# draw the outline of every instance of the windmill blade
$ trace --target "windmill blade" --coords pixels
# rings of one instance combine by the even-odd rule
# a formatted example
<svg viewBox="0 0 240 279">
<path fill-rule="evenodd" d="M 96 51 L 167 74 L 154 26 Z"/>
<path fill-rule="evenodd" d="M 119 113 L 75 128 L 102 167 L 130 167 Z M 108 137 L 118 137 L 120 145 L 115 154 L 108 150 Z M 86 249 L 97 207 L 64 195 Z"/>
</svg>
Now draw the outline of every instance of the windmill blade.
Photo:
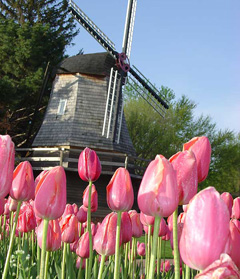
<svg viewBox="0 0 240 279">
<path fill-rule="evenodd" d="M 127 56 L 130 60 L 130 55 L 132 42 L 134 25 L 135 20 L 136 8 L 137 4 L 137 0 L 129 0 L 128 2 L 128 6 L 126 16 L 124 34 L 123 39 L 122 52 L 126 53 Z"/>
<path fill-rule="evenodd" d="M 70 13 L 75 17 L 75 18 L 88 32 L 112 55 L 114 59 L 117 59 L 117 52 L 116 52 L 114 43 L 108 38 L 88 16 L 71 0 L 69 0 L 68 4 Z"/>
<path fill-rule="evenodd" d="M 165 101 L 160 97 L 159 98 L 160 93 L 152 83 L 151 83 L 134 65 L 132 69 L 131 67 L 129 72 L 133 75 L 128 76 L 129 82 L 130 80 L 129 85 L 143 98 L 148 102 L 148 104 L 152 106 L 155 111 L 163 117 L 165 116 L 166 111 L 169 107 Z"/>
<path fill-rule="evenodd" d="M 130 67 L 129 73 L 131 73 L 132 77 L 131 77 L 134 81 L 136 84 L 140 84 L 140 86 L 144 87 L 152 96 L 152 97 L 156 99 L 156 101 L 162 105 L 165 109 L 168 109 L 169 107 L 167 103 L 159 96 L 160 93 L 156 88 L 135 66 L 131 66 L 133 67 Z"/>
<path fill-rule="evenodd" d="M 120 115 L 122 114 L 121 111 L 123 108 L 122 99 L 120 95 L 121 93 L 121 89 L 122 77 L 118 70 L 111 68 L 111 70 L 109 80 L 108 90 L 105 110 L 103 126 L 102 131 L 102 136 L 104 136 L 108 138 L 114 139 L 116 133 L 117 137 L 115 138 L 120 138 L 121 124 L 122 121 Z M 121 110 L 119 114 L 118 110 L 118 102 Z"/>
</svg>

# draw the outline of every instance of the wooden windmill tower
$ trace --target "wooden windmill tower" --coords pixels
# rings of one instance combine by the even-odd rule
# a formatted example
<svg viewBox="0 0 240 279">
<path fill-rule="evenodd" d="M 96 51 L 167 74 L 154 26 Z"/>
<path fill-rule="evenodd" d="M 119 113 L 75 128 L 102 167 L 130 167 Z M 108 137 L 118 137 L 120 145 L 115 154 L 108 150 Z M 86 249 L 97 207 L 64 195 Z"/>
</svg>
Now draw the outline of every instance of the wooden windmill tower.
<svg viewBox="0 0 240 279">
<path fill-rule="evenodd" d="M 127 156 L 136 156 L 128 131 L 123 111 L 123 96 L 124 86 L 129 79 L 133 88 L 163 117 L 168 106 L 154 86 L 144 77 L 136 67 L 130 65 L 129 61 L 137 0 L 129 0 L 128 4 L 122 50 L 121 54 L 117 52 L 112 42 L 87 16 L 73 1 L 69 1 L 69 10 L 76 19 L 108 52 L 73 56 L 66 59 L 60 64 L 56 72 L 52 90 L 47 110 L 41 127 L 33 143 L 33 147 L 47 148 L 54 158 L 58 158 L 67 171 L 72 173 L 77 170 L 77 159 L 81 150 L 87 146 L 97 151 L 103 164 L 103 174 L 111 175 L 116 168 L 124 165 L 123 159 Z M 42 169 L 60 163 L 51 158 L 48 162 L 43 159 L 43 149 L 35 150 L 35 156 L 40 159 L 35 159 L 35 169 Z M 68 186 L 68 196 L 73 203 L 77 197 L 74 183 L 78 185 L 80 180 L 67 173 L 68 182 L 73 185 Z M 131 170 L 132 178 L 137 177 L 134 171 L 134 164 L 128 164 Z M 102 176 L 104 190 L 110 178 Z M 60 157 L 55 155 L 60 150 Z M 101 205 L 101 198 L 98 203 Z M 120 163 L 119 158 L 122 158 Z"/>
</svg>

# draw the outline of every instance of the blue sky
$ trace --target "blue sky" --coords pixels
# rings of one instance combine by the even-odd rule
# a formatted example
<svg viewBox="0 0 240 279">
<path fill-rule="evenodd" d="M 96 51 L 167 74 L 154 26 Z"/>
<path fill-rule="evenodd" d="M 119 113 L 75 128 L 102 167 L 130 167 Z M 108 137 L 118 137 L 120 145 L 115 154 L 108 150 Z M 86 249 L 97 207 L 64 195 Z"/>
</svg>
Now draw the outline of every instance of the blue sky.
<svg viewBox="0 0 240 279">
<path fill-rule="evenodd" d="M 213 121 L 217 123 L 217 129 L 229 129 L 240 133 L 240 0 L 234 0 L 146 0 L 138 0 L 130 63 L 135 66 L 158 87 L 164 85 L 174 90 L 177 98 L 184 94 L 197 103 L 196 116 L 203 114 L 210 115 Z M 127 4 L 127 0 L 89 0 L 85 1 L 75 0 L 75 2 L 115 44 L 117 51 L 121 52 L 121 50 Z M 67 48 L 67 54 L 74 55 L 82 48 L 87 53 L 101 52 L 105 50 L 79 25 L 80 33 L 74 40 L 75 46 Z"/>
</svg>

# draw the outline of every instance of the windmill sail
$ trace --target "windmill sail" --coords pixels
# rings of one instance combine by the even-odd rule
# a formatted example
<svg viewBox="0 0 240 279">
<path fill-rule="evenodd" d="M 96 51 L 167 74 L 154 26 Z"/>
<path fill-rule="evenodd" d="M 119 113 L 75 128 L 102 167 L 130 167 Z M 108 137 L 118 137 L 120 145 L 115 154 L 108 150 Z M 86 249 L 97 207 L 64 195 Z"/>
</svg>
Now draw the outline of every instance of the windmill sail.
<svg viewBox="0 0 240 279">
<path fill-rule="evenodd" d="M 164 117 L 166 109 L 169 109 L 168 105 L 160 96 L 159 92 L 139 70 L 135 67 L 130 67 L 128 60 L 131 50 L 134 23 L 136 10 L 137 0 L 129 0 L 126 18 L 122 49 L 123 53 L 118 53 L 115 49 L 115 45 L 79 7 L 71 0 L 69 3 L 69 9 L 72 14 L 81 25 L 104 47 L 116 61 L 117 68 L 115 65 L 111 70 L 111 73 L 109 81 L 107 102 L 106 102 L 104 118 L 102 130 L 102 135 L 113 140 L 115 142 L 119 143 L 123 111 L 123 101 L 122 92 L 127 74 L 129 79 L 134 85 L 134 88 L 140 96 L 144 98 L 162 117 Z"/>
</svg>

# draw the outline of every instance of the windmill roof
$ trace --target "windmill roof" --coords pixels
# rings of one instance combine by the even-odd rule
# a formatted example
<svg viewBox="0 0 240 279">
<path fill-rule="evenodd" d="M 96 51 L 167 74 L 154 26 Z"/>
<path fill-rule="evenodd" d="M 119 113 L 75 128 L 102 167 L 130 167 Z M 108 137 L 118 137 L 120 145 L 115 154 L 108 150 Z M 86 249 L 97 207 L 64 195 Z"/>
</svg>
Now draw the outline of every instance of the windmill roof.
<svg viewBox="0 0 240 279">
<path fill-rule="evenodd" d="M 54 74 L 79 73 L 97 75 L 102 75 L 104 76 L 109 75 L 109 69 L 115 65 L 115 61 L 110 54 L 106 52 L 105 52 L 100 53 L 86 54 L 81 54 L 67 58 L 60 63 L 58 65 Z"/>
</svg>

